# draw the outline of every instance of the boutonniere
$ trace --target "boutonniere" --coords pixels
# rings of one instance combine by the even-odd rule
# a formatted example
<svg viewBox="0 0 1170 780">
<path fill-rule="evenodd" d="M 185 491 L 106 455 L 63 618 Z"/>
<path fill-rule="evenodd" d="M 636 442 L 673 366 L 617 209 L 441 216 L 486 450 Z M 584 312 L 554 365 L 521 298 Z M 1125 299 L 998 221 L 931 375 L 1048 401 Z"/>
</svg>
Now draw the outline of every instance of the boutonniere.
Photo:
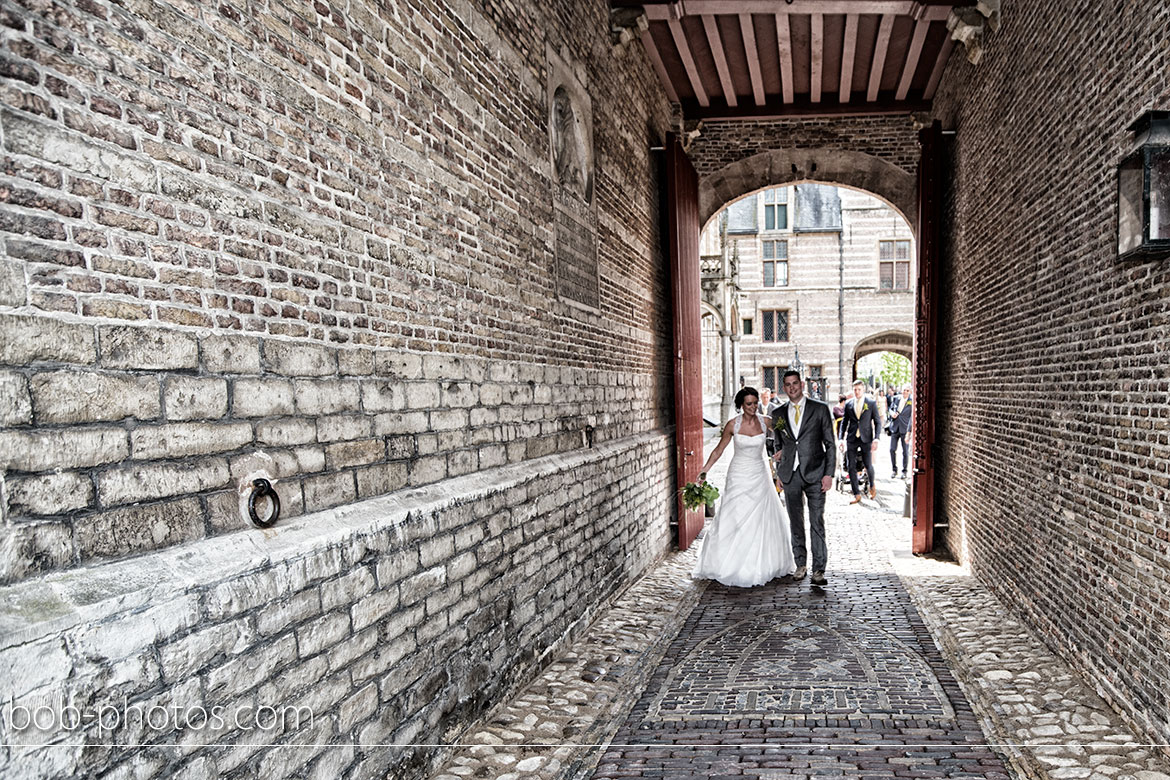
<svg viewBox="0 0 1170 780">
<path fill-rule="evenodd" d="M 788 429 L 787 420 L 785 419 L 786 415 L 782 415 L 777 417 L 774 423 L 774 429 L 781 434 L 786 434 L 791 435 Z"/>
</svg>

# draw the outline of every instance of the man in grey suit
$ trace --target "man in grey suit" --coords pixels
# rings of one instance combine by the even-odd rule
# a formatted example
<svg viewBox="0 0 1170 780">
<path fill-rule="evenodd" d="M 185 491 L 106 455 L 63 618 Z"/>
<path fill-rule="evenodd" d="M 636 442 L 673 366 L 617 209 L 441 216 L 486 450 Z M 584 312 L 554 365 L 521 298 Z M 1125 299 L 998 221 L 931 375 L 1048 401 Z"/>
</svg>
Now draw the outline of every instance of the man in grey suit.
<svg viewBox="0 0 1170 780">
<path fill-rule="evenodd" d="M 783 388 L 790 401 L 776 410 L 773 423 L 778 450 L 772 459 L 778 461 L 777 472 L 783 487 L 790 524 L 797 579 L 803 578 L 807 571 L 808 552 L 806 548 L 804 517 L 804 500 L 808 502 L 810 541 L 812 560 L 812 585 L 826 585 L 825 571 L 827 560 L 824 519 L 825 493 L 831 489 L 836 465 L 836 452 L 831 411 L 827 404 L 804 396 L 802 379 L 797 371 L 787 371 L 783 377 Z"/>
</svg>

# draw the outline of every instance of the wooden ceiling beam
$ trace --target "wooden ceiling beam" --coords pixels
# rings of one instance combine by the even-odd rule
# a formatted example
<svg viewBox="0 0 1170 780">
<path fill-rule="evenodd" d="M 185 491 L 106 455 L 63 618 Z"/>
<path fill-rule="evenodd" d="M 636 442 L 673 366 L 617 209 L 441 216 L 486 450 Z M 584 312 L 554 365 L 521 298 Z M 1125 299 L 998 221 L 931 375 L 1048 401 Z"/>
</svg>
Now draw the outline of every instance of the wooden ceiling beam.
<svg viewBox="0 0 1170 780">
<path fill-rule="evenodd" d="M 778 3 L 774 0 L 687 0 L 682 6 L 674 0 L 646 0 L 642 2 L 625 2 L 611 0 L 611 6 L 642 5 L 649 21 L 666 20 L 683 16 L 760 14 L 777 15 L 809 15 L 813 14 L 834 15 L 861 14 L 924 16 L 930 20 L 945 20 L 952 7 L 973 5 L 975 0 L 794 0 L 790 3 Z"/>
<path fill-rule="evenodd" d="M 755 103 L 758 107 L 765 104 L 765 96 L 759 58 L 759 53 L 752 19 L 750 14 L 739 14 L 739 22 L 744 42 L 744 46 Z"/>
<path fill-rule="evenodd" d="M 921 16 L 916 22 L 914 31 L 900 81 L 895 96 L 895 100 L 904 100 L 910 88 L 914 76 L 918 66 L 922 50 L 931 22 Z"/>
<path fill-rule="evenodd" d="M 933 99 L 952 50 L 954 42 L 948 35 L 937 57 L 929 80 L 924 92 L 923 96 L 925 100 L 929 100 Z"/>
<path fill-rule="evenodd" d="M 711 48 L 719 78 L 724 94 L 724 99 L 728 106 L 737 107 L 737 99 L 733 82 L 732 82 L 720 34 L 714 16 L 704 15 L 702 19 L 707 39 Z"/>
<path fill-rule="evenodd" d="M 850 99 L 858 30 L 858 15 L 849 13 L 846 17 L 843 39 L 843 45 L 839 92 L 839 102 L 848 103 Z"/>
<path fill-rule="evenodd" d="M 703 86 L 692 54 L 680 21 L 671 18 L 668 23 L 675 45 L 682 61 L 692 88 L 700 105 L 704 107 L 709 106 L 709 98 Z"/>
<path fill-rule="evenodd" d="M 779 61 L 781 73 L 782 98 L 784 103 L 789 104 L 794 103 L 793 62 L 793 55 L 788 14 L 776 14 L 776 21 Z"/>
<path fill-rule="evenodd" d="M 871 103 L 876 102 L 883 72 L 884 64 L 895 19 L 893 15 L 884 15 L 881 19 L 877 36 L 870 73 L 867 94 L 867 100 Z"/>
<path fill-rule="evenodd" d="M 747 119 L 780 119 L 788 117 L 827 117 L 905 114 L 928 110 L 930 104 L 924 100 L 888 101 L 870 104 L 858 102 L 845 105 L 821 102 L 815 105 L 805 98 L 794 104 L 785 104 L 774 100 L 762 106 L 742 105 L 734 109 L 722 107 L 717 104 L 705 108 L 699 106 L 692 100 L 682 101 L 683 115 L 688 119 L 712 121 L 729 121 Z"/>
<path fill-rule="evenodd" d="M 810 98 L 813 103 L 819 103 L 821 99 L 824 59 L 824 16 L 818 13 L 811 16 L 810 81 Z"/>
<path fill-rule="evenodd" d="M 648 29 L 641 32 L 641 39 L 648 58 L 658 74 L 659 80 L 671 102 L 679 103 L 679 98 L 663 62 L 659 51 L 653 38 Z"/>
</svg>

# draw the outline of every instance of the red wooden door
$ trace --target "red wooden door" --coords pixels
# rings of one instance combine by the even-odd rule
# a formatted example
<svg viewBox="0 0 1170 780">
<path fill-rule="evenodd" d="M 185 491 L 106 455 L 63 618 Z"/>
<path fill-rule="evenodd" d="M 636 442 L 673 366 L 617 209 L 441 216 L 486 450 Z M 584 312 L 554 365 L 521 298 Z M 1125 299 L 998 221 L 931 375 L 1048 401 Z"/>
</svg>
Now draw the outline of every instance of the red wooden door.
<svg viewBox="0 0 1170 780">
<path fill-rule="evenodd" d="M 696 480 L 703 461 L 700 299 L 699 219 L 697 174 L 684 152 L 676 134 L 668 134 L 666 145 L 667 237 L 673 308 L 677 488 L 681 488 L 686 482 Z M 678 544 L 680 550 L 687 549 L 702 528 L 704 520 L 702 511 L 687 511 L 679 494 L 677 498 Z"/>
<path fill-rule="evenodd" d="M 912 428 L 914 454 L 912 551 L 916 553 L 932 552 L 934 544 L 934 480 L 933 447 L 935 439 L 935 390 L 937 370 L 937 334 L 939 283 L 939 265 L 943 203 L 944 150 L 940 123 L 936 120 L 933 125 L 920 131 L 921 156 L 918 173 L 918 248 L 916 313 L 914 347 L 914 414 Z"/>
</svg>

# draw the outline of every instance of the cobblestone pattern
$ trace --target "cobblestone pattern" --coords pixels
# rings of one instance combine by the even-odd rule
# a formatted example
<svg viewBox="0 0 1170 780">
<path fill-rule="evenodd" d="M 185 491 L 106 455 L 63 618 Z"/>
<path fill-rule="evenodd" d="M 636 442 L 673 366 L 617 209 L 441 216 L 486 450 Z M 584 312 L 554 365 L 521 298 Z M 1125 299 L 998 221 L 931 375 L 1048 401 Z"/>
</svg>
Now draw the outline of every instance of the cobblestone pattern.
<svg viewBox="0 0 1170 780">
<path fill-rule="evenodd" d="M 221 706 L 229 715 L 241 707 L 307 707 L 312 723 L 269 730 L 237 730 L 230 719 L 217 728 L 148 728 L 136 720 L 103 732 L 90 720 L 81 731 L 16 729 L 6 709 L 0 729 L 0 775 L 8 778 L 121 777 L 330 778 L 417 777 L 427 768 L 434 745 L 451 739 L 540 670 L 593 620 L 594 612 L 661 556 L 670 539 L 661 511 L 673 496 L 668 436 L 646 435 L 600 445 L 589 454 L 557 455 L 464 477 L 280 524 L 273 530 L 206 539 L 139 558 L 55 573 L 0 589 L 0 665 L 5 681 L 5 706 L 60 708 L 67 701 L 83 713 L 174 705 L 182 715 Z"/>
<path fill-rule="evenodd" d="M 988 736 L 1008 755 L 1014 776 L 1036 780 L 1170 780 L 1170 762 L 1160 749 L 1131 727 L 1066 664 L 1056 656 L 1025 625 L 1014 619 L 999 601 L 968 572 L 951 563 L 903 554 L 894 559 L 898 570 L 970 701 L 983 718 Z"/>
<path fill-rule="evenodd" d="M 593 778 L 652 777 L 800 777 L 830 775 L 889 778 L 906 776 L 1008 778 L 1000 757 L 986 745 L 979 723 L 890 564 L 882 525 L 900 513 L 846 507 L 844 496 L 830 496 L 828 587 L 822 590 L 788 577 L 759 588 L 744 590 L 711 583 L 652 678 L 648 688 L 600 762 Z M 753 712 L 735 698 L 716 700 L 703 717 L 680 718 L 655 705 L 711 680 L 714 658 L 702 677 L 694 663 L 722 634 L 746 622 L 778 633 L 773 647 L 790 655 L 778 668 L 756 667 L 751 675 L 743 665 L 761 644 L 727 643 L 721 654 L 724 669 L 733 669 L 741 692 L 768 691 L 781 698 L 790 693 L 801 697 L 801 706 L 768 712 Z M 820 629 L 815 640 L 782 632 L 799 615 Z M 867 683 L 872 696 L 860 705 L 836 693 Z M 826 626 L 853 627 L 825 642 Z M 850 664 L 871 667 L 872 673 L 848 674 Z M 897 663 L 882 663 L 890 647 L 897 648 Z M 873 636 L 882 637 L 876 653 Z"/>
<path fill-rule="evenodd" d="M 879 463 L 879 503 L 847 506 L 847 498 L 832 491 L 828 505 L 832 582 L 825 592 L 827 612 L 833 612 L 828 598 L 843 587 L 841 570 L 849 570 L 855 582 L 896 572 L 930 635 L 921 642 L 934 641 L 950 674 L 939 675 L 943 683 L 956 679 L 964 697 L 983 734 L 981 740 L 1003 755 L 1007 777 L 1032 780 L 1169 780 L 1165 758 L 1113 710 L 980 582 L 954 563 L 910 555 L 908 521 L 900 517 L 900 483 L 887 478 Z M 697 748 L 659 747 L 656 756 L 643 749 L 623 755 L 632 745 L 611 745 L 607 754 L 611 760 L 602 776 L 688 776 L 710 770 L 712 776 L 892 776 L 945 776 L 956 770 L 942 753 L 894 750 L 896 720 L 868 719 L 878 730 L 848 736 L 884 746 L 867 754 L 865 768 L 848 768 L 859 754 L 845 744 L 804 747 L 811 741 L 831 742 L 843 733 L 816 721 L 813 728 L 791 717 L 783 727 L 765 734 L 766 747 L 721 746 L 719 758 L 695 760 Z M 568 760 L 584 751 L 580 744 L 530 748 L 531 733 L 543 722 L 562 723 L 584 709 L 596 720 L 624 718 L 631 697 L 614 696 L 602 686 L 586 691 L 579 707 L 557 693 L 560 682 L 552 673 L 520 699 L 502 708 L 511 723 L 531 723 L 526 732 L 512 731 L 500 746 L 490 734 L 470 732 L 469 742 L 494 745 L 476 761 L 455 760 L 444 767 L 441 778 L 529 779 L 576 779 L 589 773 L 590 762 Z M 683 592 L 680 613 L 688 613 L 690 559 L 681 566 L 676 553 L 645 579 L 662 578 L 662 593 Z M 661 601 L 640 599 L 633 593 L 633 616 L 621 615 L 624 621 L 661 620 Z M 713 730 L 735 724 L 735 713 L 725 710 L 702 729 L 687 734 L 696 740 L 713 738 Z M 804 662 L 805 690 L 821 683 L 811 664 Z M 624 648 L 653 648 L 652 642 L 626 643 Z M 950 701 L 957 694 L 954 684 L 943 685 Z M 721 463 L 710 474 L 716 483 L 722 478 Z M 594 651 L 573 645 L 569 653 L 590 654 Z M 730 648 L 724 667 L 740 652 Z M 578 670 L 578 659 L 570 657 L 564 661 Z M 580 684 L 572 673 L 562 684 Z M 548 760 L 555 750 L 566 760 Z M 648 653 L 650 664 L 659 663 L 655 653 Z M 488 757 L 502 753 L 509 757 L 492 761 Z M 744 715 L 751 725 L 763 723 Z M 466 754 L 480 747 L 463 747 Z"/>
<path fill-rule="evenodd" d="M 1170 106 L 1169 6 L 1159 0 L 1139 0 L 1117 15 L 1101 15 L 1095 7 L 1043 2 L 1004 4 L 999 30 L 985 30 L 983 61 L 972 67 L 960 53 L 952 57 L 934 104 L 936 112 L 955 133 L 952 143 L 952 194 L 941 289 L 954 293 L 943 303 L 939 350 L 937 483 L 940 518 L 949 524 L 945 544 L 1000 598 L 1018 612 L 1111 704 L 1126 712 L 1148 742 L 1170 744 L 1170 599 L 1170 373 L 1170 342 L 1166 339 L 1170 297 L 1170 265 L 1165 260 L 1118 262 L 1116 243 L 1117 164 L 1136 142 L 1128 128 L 1145 110 Z"/>
<path fill-rule="evenodd" d="M 47 318 L 0 314 L 2 375 L 14 410 L 0 437 L 6 519 L 0 581 L 14 581 L 39 571 L 123 556 L 251 527 L 239 500 L 259 473 L 275 482 L 284 519 L 557 452 L 572 452 L 655 427 L 659 410 L 648 402 L 656 382 L 648 375 L 490 360 L 477 357 L 305 344 L 246 336 L 57 321 Z"/>
<path fill-rule="evenodd" d="M 930 649 L 933 640 L 947 669 L 937 678 L 968 724 L 974 716 L 983 734 L 976 740 L 991 745 L 1005 760 L 1006 776 L 1036 780 L 1168 780 L 1166 760 L 1121 718 L 976 579 L 955 564 L 909 555 L 909 522 L 901 517 L 902 483 L 884 478 L 885 469 L 879 464 L 879 502 L 846 506 L 847 497 L 832 492 L 829 498 L 830 584 L 821 598 L 829 614 L 849 570 L 852 585 L 878 575 L 892 591 L 898 588 L 888 577 L 896 571 L 931 636 L 914 633 L 937 667 L 940 657 Z M 848 740 L 883 745 L 867 752 L 862 769 L 856 752 L 827 721 L 804 724 L 795 718 L 765 734 L 760 748 L 729 745 L 713 729 L 736 727 L 734 713 L 724 710 L 719 718 L 679 736 L 722 743 L 718 758 L 694 761 L 697 749 L 659 745 L 654 756 L 646 747 L 622 756 L 632 745 L 609 745 L 605 774 L 622 777 L 687 777 L 710 770 L 711 776 L 804 777 L 828 775 L 861 777 L 948 776 L 958 764 L 936 749 L 912 752 L 896 747 L 898 721 L 869 718 L 870 732 L 848 732 Z M 573 780 L 587 775 L 606 746 L 585 747 L 591 738 L 567 733 L 563 744 L 532 748 L 543 723 L 562 724 L 586 712 L 592 723 L 623 721 L 633 700 L 644 697 L 635 679 L 625 679 L 619 692 L 606 687 L 604 676 L 582 693 L 579 673 L 599 651 L 594 640 L 572 646 L 564 660 L 566 674 L 551 671 L 522 697 L 500 708 L 509 724 L 525 724 L 502 737 L 499 723 L 490 731 L 471 730 L 459 757 L 442 767 L 442 780 L 470 777 L 492 780 Z M 695 593 L 688 576 L 697 547 L 684 555 L 674 554 L 644 580 L 657 582 L 661 598 L 645 598 L 636 589 L 620 602 L 624 624 L 662 620 L 663 604 L 679 607 L 673 618 L 689 614 Z M 641 668 L 658 665 L 661 648 L 646 640 L 622 645 L 648 657 L 623 666 Z M 814 665 L 804 663 L 805 690 L 820 684 Z M 580 705 L 560 693 L 562 685 L 580 694 Z M 717 464 L 710 477 L 718 484 L 726 464 Z M 909 736 L 933 741 L 938 736 L 925 730 Z M 810 749 L 808 743 L 836 740 L 842 743 Z M 730 647 L 725 667 L 741 652 Z M 894 683 L 905 674 L 899 670 L 885 684 Z M 590 734 L 612 733 L 613 729 L 594 729 Z M 726 591 L 749 597 L 752 591 Z M 767 588 L 794 587 L 782 582 Z M 672 628 L 663 637 L 674 641 Z M 1005 777 L 999 769 L 988 776 Z"/>
<path fill-rule="evenodd" d="M 605 610 L 581 640 L 572 644 L 547 670 L 518 696 L 500 706 L 479 727 L 468 730 L 464 744 L 453 751 L 432 776 L 432 780 L 459 780 L 470 777 L 482 780 L 553 780 L 587 777 L 600 757 L 599 745 L 609 741 L 644 688 L 649 675 L 699 598 L 703 585 L 690 579 L 697 547 L 670 556 L 626 592 L 611 608 Z"/>
</svg>

